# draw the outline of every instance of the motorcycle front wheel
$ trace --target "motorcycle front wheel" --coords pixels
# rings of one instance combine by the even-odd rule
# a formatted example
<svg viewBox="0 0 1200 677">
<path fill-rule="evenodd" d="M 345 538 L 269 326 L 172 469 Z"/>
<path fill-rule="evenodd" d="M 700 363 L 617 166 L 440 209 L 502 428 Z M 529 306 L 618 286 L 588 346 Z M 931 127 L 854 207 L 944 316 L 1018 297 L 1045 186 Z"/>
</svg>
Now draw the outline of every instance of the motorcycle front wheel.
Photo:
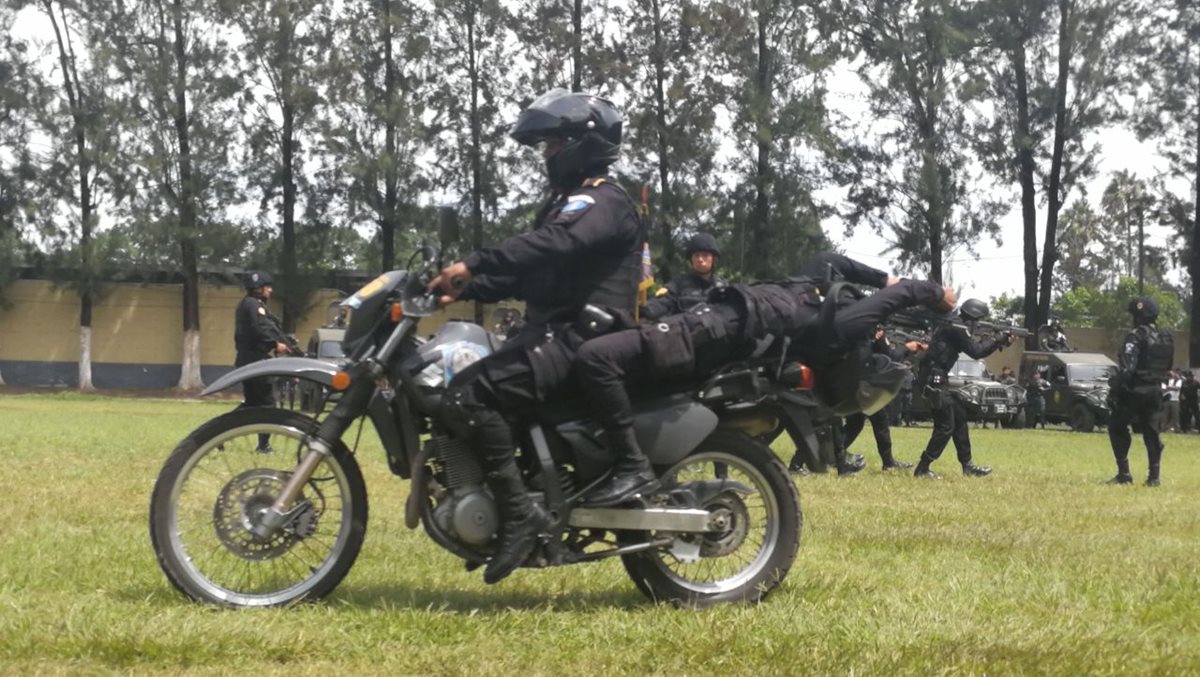
<svg viewBox="0 0 1200 677">
<path fill-rule="evenodd" d="M 640 591 L 652 599 L 687 606 L 706 606 L 723 602 L 760 601 L 786 577 L 796 558 L 803 521 L 798 492 L 782 463 L 768 447 L 742 433 L 719 430 L 707 438 L 695 451 L 661 475 L 664 490 L 697 488 L 703 499 L 698 507 L 713 513 L 723 526 L 717 531 L 693 534 L 674 534 L 671 547 L 621 556 L 626 570 Z"/>
<path fill-rule="evenodd" d="M 318 426 L 314 420 L 298 413 L 274 408 L 254 407 L 238 409 L 209 421 L 185 438 L 166 461 L 155 484 L 150 505 L 150 537 L 160 566 L 173 586 L 195 601 L 235 607 L 278 606 L 325 597 L 340 583 L 352 566 L 364 541 L 368 510 L 365 485 L 359 467 L 344 443 L 338 441 L 304 486 L 282 528 L 264 538 L 251 531 L 276 498 L 307 449 L 302 441 Z"/>
</svg>

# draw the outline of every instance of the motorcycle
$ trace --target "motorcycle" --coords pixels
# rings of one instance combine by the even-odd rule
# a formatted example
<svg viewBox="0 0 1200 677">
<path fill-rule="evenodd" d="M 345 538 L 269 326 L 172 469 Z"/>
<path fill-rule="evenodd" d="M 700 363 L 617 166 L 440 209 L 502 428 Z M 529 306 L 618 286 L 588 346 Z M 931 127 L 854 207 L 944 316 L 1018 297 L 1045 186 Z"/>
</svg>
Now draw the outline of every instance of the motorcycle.
<svg viewBox="0 0 1200 677">
<path fill-rule="evenodd" d="M 255 377 L 280 376 L 313 381 L 338 393 L 334 407 L 323 418 L 275 408 L 241 408 L 210 420 L 185 437 L 164 464 L 152 492 L 149 531 L 159 565 L 173 586 L 195 601 L 237 607 L 277 606 L 320 599 L 331 593 L 353 566 L 365 538 L 368 512 L 366 485 L 346 435 L 356 421 L 369 418 L 380 438 L 391 473 L 411 482 L 404 518 L 407 528 L 421 527 L 440 546 L 472 567 L 483 564 L 496 548 L 499 516 L 477 455 L 442 425 L 440 393 L 473 346 L 488 345 L 487 331 L 473 323 L 455 322 L 426 342 L 417 337 L 418 326 L 437 309 L 436 298 L 425 289 L 435 270 L 436 251 L 425 247 L 421 271 L 392 271 L 370 282 L 344 302 L 352 311 L 343 344 L 347 359 L 342 365 L 295 356 L 254 363 L 225 374 L 202 393 L 208 395 Z M 650 599 L 694 606 L 762 599 L 783 580 L 797 557 L 802 524 L 799 496 L 784 467 L 769 448 L 717 414 L 736 407 L 744 393 L 729 385 L 757 381 L 754 369 L 732 376 L 723 372 L 698 388 L 661 393 L 637 403 L 635 433 L 661 480 L 662 490 L 617 508 L 583 506 L 583 496 L 608 479 L 613 459 L 583 402 L 551 402 L 517 434 L 525 483 L 554 517 L 525 567 L 565 566 L 618 557 L 637 588 Z M 258 435 L 270 435 L 272 452 L 259 452 Z"/>
</svg>

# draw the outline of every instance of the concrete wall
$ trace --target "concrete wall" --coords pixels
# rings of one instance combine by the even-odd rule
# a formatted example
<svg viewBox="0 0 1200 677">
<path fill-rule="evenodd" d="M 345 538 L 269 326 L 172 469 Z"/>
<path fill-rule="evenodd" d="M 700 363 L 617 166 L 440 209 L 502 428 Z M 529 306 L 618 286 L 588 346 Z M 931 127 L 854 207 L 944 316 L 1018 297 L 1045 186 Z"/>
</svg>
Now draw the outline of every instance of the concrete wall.
<svg viewBox="0 0 1200 677">
<path fill-rule="evenodd" d="M 117 283 L 94 305 L 92 328 L 93 383 L 99 388 L 173 388 L 179 380 L 183 338 L 180 285 Z M 17 280 L 8 294 L 13 305 L 0 311 L 0 376 L 8 386 L 74 386 L 78 384 L 79 330 L 79 302 L 74 292 L 41 280 Z M 200 289 L 201 352 L 202 376 L 208 383 L 232 368 L 234 357 L 234 312 L 245 291 L 238 286 L 213 286 Z M 342 295 L 336 290 L 318 290 L 311 309 L 297 324 L 296 335 L 304 346 L 312 330 L 324 323 L 327 305 Z M 457 303 L 422 323 L 421 333 L 431 333 L 450 318 L 473 318 L 473 303 Z M 282 312 L 277 303 L 272 303 L 274 313 Z"/>
</svg>

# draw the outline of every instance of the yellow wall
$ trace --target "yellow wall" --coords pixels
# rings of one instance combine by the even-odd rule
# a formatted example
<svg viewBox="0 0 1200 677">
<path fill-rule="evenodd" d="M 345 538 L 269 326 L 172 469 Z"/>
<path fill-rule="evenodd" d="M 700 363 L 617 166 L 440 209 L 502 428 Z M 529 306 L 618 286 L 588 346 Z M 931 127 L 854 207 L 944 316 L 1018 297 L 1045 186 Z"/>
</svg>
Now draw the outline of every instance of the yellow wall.
<svg viewBox="0 0 1200 677">
<path fill-rule="evenodd" d="M 125 364 L 177 364 L 181 363 L 182 335 L 181 285 L 163 284 L 121 284 L 110 285 L 108 293 L 94 306 L 92 328 L 92 358 L 94 362 Z M 10 289 L 11 308 L 0 310 L 0 361 L 75 362 L 79 356 L 79 306 L 77 296 L 71 291 L 41 280 L 17 280 Z M 233 340 L 235 308 L 246 292 L 239 286 L 205 286 L 200 289 L 201 363 L 207 365 L 232 365 L 234 360 Z M 304 346 L 312 330 L 324 324 L 327 305 L 343 296 L 336 290 L 317 291 L 310 310 L 297 324 L 296 336 Z M 456 303 L 423 322 L 420 329 L 423 334 L 432 333 L 449 318 L 469 319 L 473 317 L 473 303 Z M 273 311 L 280 314 L 279 304 L 272 302 Z"/>
</svg>

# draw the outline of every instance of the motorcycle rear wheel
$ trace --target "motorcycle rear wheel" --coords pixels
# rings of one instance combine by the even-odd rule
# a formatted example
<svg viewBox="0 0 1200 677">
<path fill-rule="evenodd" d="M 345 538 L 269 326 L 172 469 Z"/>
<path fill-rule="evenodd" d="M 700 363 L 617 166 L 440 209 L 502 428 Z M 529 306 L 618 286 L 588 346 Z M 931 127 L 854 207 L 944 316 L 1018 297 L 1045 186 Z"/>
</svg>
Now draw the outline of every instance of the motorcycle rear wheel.
<svg viewBox="0 0 1200 677">
<path fill-rule="evenodd" d="M 663 489 L 693 481 L 733 480 L 751 492 L 724 491 L 700 507 L 730 515 L 728 530 L 718 533 L 678 535 L 676 539 L 678 547 L 698 546 L 698 557 L 677 557 L 675 548 L 622 555 L 624 568 L 639 590 L 655 601 L 666 601 L 677 605 L 702 607 L 724 602 L 760 601 L 783 580 L 794 562 L 798 551 L 803 519 L 798 492 L 781 461 L 764 445 L 740 432 L 717 431 L 698 446 L 690 455 L 662 474 Z"/>
<path fill-rule="evenodd" d="M 255 536 L 250 530 L 264 509 L 269 507 L 305 452 L 301 441 L 317 427 L 315 420 L 295 412 L 267 407 L 240 408 L 207 422 L 186 437 L 166 461 L 155 485 L 150 504 L 150 537 L 160 566 L 173 586 L 195 601 L 234 607 L 269 607 L 322 599 L 340 583 L 352 566 L 364 541 L 368 511 L 366 490 L 359 466 L 340 439 L 301 491 L 298 514 L 269 539 Z M 261 435 L 269 435 L 269 451 L 259 451 Z"/>
</svg>

